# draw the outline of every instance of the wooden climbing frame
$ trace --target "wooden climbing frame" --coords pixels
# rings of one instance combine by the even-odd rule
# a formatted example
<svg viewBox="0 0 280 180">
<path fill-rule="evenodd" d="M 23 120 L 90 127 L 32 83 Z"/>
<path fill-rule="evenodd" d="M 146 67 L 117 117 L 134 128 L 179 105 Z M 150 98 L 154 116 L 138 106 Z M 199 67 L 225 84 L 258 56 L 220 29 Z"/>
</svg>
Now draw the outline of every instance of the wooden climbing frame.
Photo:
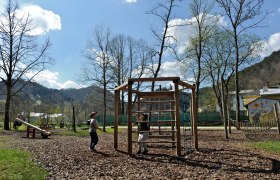
<svg viewBox="0 0 280 180">
<path fill-rule="evenodd" d="M 180 99 L 179 94 L 181 90 L 186 89 L 191 89 L 192 93 L 192 101 L 191 108 L 192 120 L 193 143 L 194 149 L 198 149 L 197 126 L 197 119 L 195 95 L 195 86 L 182 81 L 181 81 L 179 77 L 160 77 L 158 78 L 134 78 L 128 79 L 128 82 L 115 88 L 115 103 L 114 136 L 114 148 L 117 149 L 118 147 L 118 122 L 120 91 L 126 91 L 128 95 L 127 101 L 127 122 L 128 144 L 127 148 L 128 154 L 132 154 L 132 143 L 139 143 L 132 140 L 132 124 L 133 114 L 142 113 L 144 112 L 139 108 L 142 104 L 161 104 L 168 103 L 171 108 L 167 110 L 163 109 L 152 110 L 154 109 L 146 110 L 145 113 L 151 113 L 155 112 L 159 113 L 170 113 L 170 120 L 164 122 L 160 121 L 157 123 L 170 123 L 171 127 L 168 131 L 172 133 L 170 136 L 172 141 L 163 140 L 153 141 L 146 141 L 146 143 L 171 143 L 176 146 L 176 152 L 179 157 L 181 154 L 181 143 L 180 120 Z M 145 89 L 145 92 L 133 89 L 133 84 L 136 83 L 161 82 L 164 81 L 167 83 L 173 83 L 174 90 L 168 91 L 153 91 L 147 92 Z M 133 95 L 137 95 L 137 101 L 133 103 L 137 104 L 138 109 L 133 111 L 133 106 L 132 101 Z M 154 135 L 154 137 L 167 137 L 167 134 Z M 147 99 L 149 100 L 142 101 L 142 99 Z M 160 125 L 158 131 L 161 131 Z M 149 122 L 150 124 L 155 123 L 153 122 Z"/>
</svg>

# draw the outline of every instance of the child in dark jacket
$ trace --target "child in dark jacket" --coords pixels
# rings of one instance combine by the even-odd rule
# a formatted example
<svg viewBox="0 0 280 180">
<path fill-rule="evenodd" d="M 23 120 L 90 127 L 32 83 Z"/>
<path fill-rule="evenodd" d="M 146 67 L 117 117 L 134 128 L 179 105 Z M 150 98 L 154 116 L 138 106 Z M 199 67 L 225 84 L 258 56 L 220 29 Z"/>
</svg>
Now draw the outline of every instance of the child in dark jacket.
<svg viewBox="0 0 280 180">
<path fill-rule="evenodd" d="M 137 154 L 146 154 L 148 152 L 147 148 L 147 144 L 144 142 L 147 140 L 149 133 L 150 132 L 146 132 L 144 131 L 149 131 L 148 122 L 147 123 L 148 115 L 146 114 L 142 114 L 139 118 L 138 117 L 136 122 L 138 125 L 139 129 L 140 133 L 139 131 L 138 142 L 139 142 L 138 145 L 138 149 Z M 143 152 L 142 150 L 143 148 Z"/>
</svg>

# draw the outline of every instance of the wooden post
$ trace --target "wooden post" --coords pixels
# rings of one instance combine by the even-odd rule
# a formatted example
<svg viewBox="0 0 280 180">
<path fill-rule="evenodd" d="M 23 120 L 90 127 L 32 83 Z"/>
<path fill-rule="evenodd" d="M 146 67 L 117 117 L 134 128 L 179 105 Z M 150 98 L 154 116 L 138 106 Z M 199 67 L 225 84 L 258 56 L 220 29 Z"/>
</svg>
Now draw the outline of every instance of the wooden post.
<svg viewBox="0 0 280 180">
<path fill-rule="evenodd" d="M 278 105 L 274 104 L 274 110 L 275 118 L 277 126 L 278 134 L 280 134 L 280 128 L 279 121 L 279 117 L 278 114 L 279 116 L 277 106 Z M 279 105 L 279 101 L 277 104 Z"/>
<path fill-rule="evenodd" d="M 172 130 L 172 134 L 171 135 L 172 135 L 171 138 L 172 138 L 172 141 L 175 141 L 175 132 L 174 131 L 175 130 L 175 125 L 176 125 L 176 117 L 177 115 L 176 114 L 177 112 L 176 112 L 177 109 L 175 109 L 177 104 L 176 103 L 178 102 L 176 100 L 177 97 L 176 97 L 176 92 L 175 92 L 176 90 L 174 92 L 173 96 L 170 96 L 170 101 L 172 99 L 174 100 L 175 99 L 175 107 L 174 107 L 174 103 L 173 104 L 172 103 L 170 107 L 171 110 L 174 110 L 175 109 L 175 112 L 172 112 L 172 111 L 170 112 L 170 120 L 175 120 L 175 122 L 173 121 L 170 124 L 171 124 L 171 130 Z M 175 147 L 175 143 L 172 143 L 172 146 Z"/>
<path fill-rule="evenodd" d="M 32 133 L 32 138 L 35 138 L 35 128 L 28 126 L 27 127 L 27 138 L 31 137 L 30 136 L 30 133 Z"/>
<path fill-rule="evenodd" d="M 138 114 L 137 112 L 136 122 L 139 116 L 140 117 L 141 114 L 144 114 L 142 113 L 138 113 L 141 111 L 141 106 L 140 108 L 141 102 L 140 104 L 141 99 L 140 95 L 137 95 L 137 99 L 138 97 L 137 102 L 137 108 Z M 137 133 L 139 137 L 139 132 L 140 134 L 139 130 L 138 125 L 137 128 Z M 150 129 L 150 122 L 148 125 Z M 150 119 L 150 117 L 147 118 Z M 150 116 L 150 113 L 149 114 Z"/>
<path fill-rule="evenodd" d="M 115 90 L 115 100 L 114 109 L 115 113 L 114 118 L 114 148 L 117 149 L 118 147 L 118 122 L 119 106 L 119 98 L 120 94 L 119 90 Z"/>
<path fill-rule="evenodd" d="M 193 139 L 194 147 L 197 151 L 198 147 L 198 143 L 197 130 L 197 112 L 196 101 L 195 88 L 193 88 L 192 91 L 192 120 L 193 126 L 192 124 L 193 128 L 193 137 L 194 137 Z"/>
<path fill-rule="evenodd" d="M 177 140 L 176 139 L 177 144 L 176 148 L 177 152 L 177 156 L 181 156 L 181 141 L 180 124 L 180 100 L 179 93 L 178 82 L 176 81 L 174 82 L 175 90 L 175 99 L 176 107 L 175 105 L 176 109 L 175 115 L 176 123 L 176 138 Z"/>
<path fill-rule="evenodd" d="M 132 155 L 132 125 L 131 121 L 132 115 L 132 82 L 130 81 L 128 81 L 128 104 L 127 108 L 129 109 L 127 109 L 128 117 L 127 121 L 128 129 L 128 154 Z"/>
<path fill-rule="evenodd" d="M 191 126 L 191 136 L 193 136 L 194 133 L 193 133 L 194 127 L 193 127 L 193 107 L 192 104 L 190 105 L 190 117 L 189 118 L 190 118 L 190 126 Z M 191 100 L 192 101 L 192 100 Z M 192 103 L 192 102 L 191 103 Z"/>
</svg>

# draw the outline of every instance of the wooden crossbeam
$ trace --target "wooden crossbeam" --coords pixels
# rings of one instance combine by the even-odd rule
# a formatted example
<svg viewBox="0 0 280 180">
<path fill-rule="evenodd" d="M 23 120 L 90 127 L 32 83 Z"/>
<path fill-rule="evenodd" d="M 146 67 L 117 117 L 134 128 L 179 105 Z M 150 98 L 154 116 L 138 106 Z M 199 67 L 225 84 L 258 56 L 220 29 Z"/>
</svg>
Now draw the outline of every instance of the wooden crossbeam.
<svg viewBox="0 0 280 180">
<path fill-rule="evenodd" d="M 132 143 L 144 143 L 142 142 L 147 143 L 175 143 L 178 141 L 141 141 L 143 142 L 136 141 L 132 141 Z"/>
<path fill-rule="evenodd" d="M 147 137 L 152 138 L 170 138 L 173 136 L 171 135 L 150 135 Z"/>
<path fill-rule="evenodd" d="M 127 80 L 130 82 L 149 82 L 164 81 L 171 81 L 178 80 L 181 78 L 177 77 L 159 77 L 155 78 L 131 78 Z"/>
<path fill-rule="evenodd" d="M 177 84 L 186 88 L 193 89 L 195 89 L 195 86 L 189 84 L 185 82 L 179 80 L 177 83 L 179 83 Z"/>
<path fill-rule="evenodd" d="M 145 121 L 146 123 L 153 124 L 168 124 L 176 122 L 175 120 L 163 120 L 161 121 Z M 141 123 L 143 121 L 134 121 L 137 123 Z"/>
<path fill-rule="evenodd" d="M 175 103 L 175 100 L 162 100 L 160 101 L 137 101 L 134 103 L 147 103 L 150 104 L 148 103 L 155 104 L 160 104 L 171 103 Z"/>
<path fill-rule="evenodd" d="M 141 98 L 169 98 L 173 97 L 174 93 L 174 91 L 156 91 L 152 92 L 138 92 L 137 95 Z"/>
<path fill-rule="evenodd" d="M 134 111 L 131 113 L 146 113 L 153 112 L 151 113 L 156 112 L 175 112 L 175 110 L 152 110 L 150 111 L 146 110 L 148 111 Z"/>
<path fill-rule="evenodd" d="M 115 90 L 119 90 L 117 91 L 123 90 L 121 91 L 126 91 L 128 87 L 128 83 L 124 83 L 126 84 L 123 84 L 115 88 L 113 89 Z"/>
<path fill-rule="evenodd" d="M 137 131 L 140 132 L 146 133 L 144 132 L 149 133 L 156 132 L 167 133 L 176 132 L 176 130 L 151 130 L 149 131 Z"/>
</svg>

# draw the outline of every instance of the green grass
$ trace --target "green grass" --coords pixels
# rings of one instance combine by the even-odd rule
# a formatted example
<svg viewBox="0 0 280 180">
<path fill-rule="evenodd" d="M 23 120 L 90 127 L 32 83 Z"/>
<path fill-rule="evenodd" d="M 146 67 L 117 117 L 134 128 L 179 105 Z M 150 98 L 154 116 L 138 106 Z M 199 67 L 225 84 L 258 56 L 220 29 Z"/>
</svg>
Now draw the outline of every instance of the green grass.
<svg viewBox="0 0 280 180">
<path fill-rule="evenodd" d="M 1 142 L 0 145 L 0 180 L 9 179 L 15 180 L 20 179 L 27 180 L 35 180 L 45 179 L 45 178 L 48 174 L 46 170 L 42 167 L 37 165 L 33 162 L 31 161 L 32 155 L 31 153 L 20 150 L 14 149 L 5 148 L 8 142 L 8 138 L 6 138 L 0 137 Z"/>
<path fill-rule="evenodd" d="M 268 141 L 264 142 L 257 142 L 252 144 L 252 146 L 257 148 L 262 149 L 266 151 L 274 153 L 279 153 L 280 155 L 280 142 L 278 141 Z"/>
</svg>

